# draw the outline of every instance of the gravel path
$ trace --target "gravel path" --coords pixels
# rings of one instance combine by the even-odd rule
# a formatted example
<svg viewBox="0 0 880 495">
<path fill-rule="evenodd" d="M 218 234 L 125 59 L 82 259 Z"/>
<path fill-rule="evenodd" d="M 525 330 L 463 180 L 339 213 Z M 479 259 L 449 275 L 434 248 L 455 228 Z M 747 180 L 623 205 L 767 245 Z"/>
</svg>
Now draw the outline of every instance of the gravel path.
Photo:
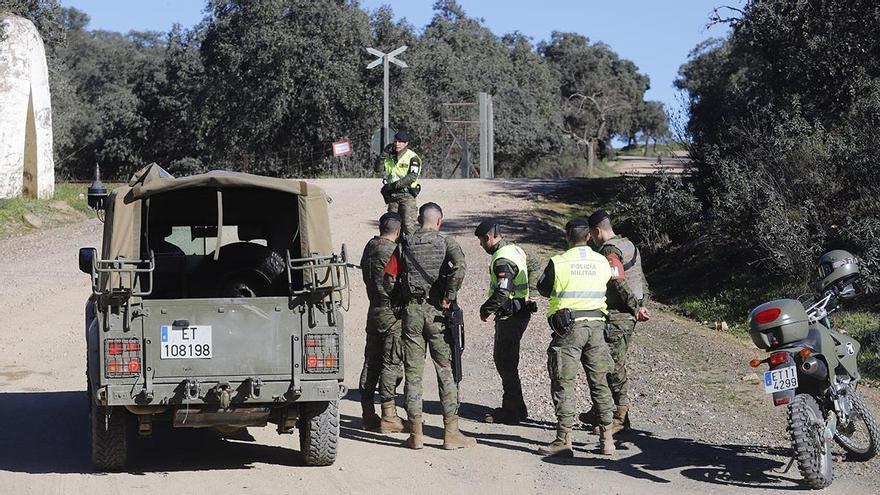
<svg viewBox="0 0 880 495">
<path fill-rule="evenodd" d="M 3 493 L 149 493 L 194 490 L 219 493 L 272 493 L 314 490 L 324 493 L 418 492 L 423 493 L 740 493 L 746 487 L 762 493 L 799 489 L 797 469 L 780 475 L 789 455 L 784 427 L 784 410 L 772 407 L 746 361 L 761 354 L 744 341 L 700 326 L 657 306 L 652 321 L 638 326 L 630 357 L 633 431 L 618 438 L 618 455 L 612 460 L 595 454 L 596 437 L 580 430 L 576 437 L 575 459 L 543 459 L 534 453 L 538 445 L 553 439 L 553 418 L 546 367 L 546 348 L 550 336 L 541 311 L 535 316 L 523 342 L 521 373 L 533 421 L 521 426 L 486 425 L 475 420 L 500 403 L 501 387 L 492 363 L 492 324 L 480 322 L 476 311 L 484 296 L 488 258 L 471 233 L 484 214 L 510 218 L 509 237 L 546 256 L 560 247 L 560 233 L 537 220 L 533 202 L 561 186 L 553 181 L 426 180 L 420 201 L 436 201 L 444 207 L 447 219 L 444 230 L 458 237 L 470 265 L 460 299 L 467 313 L 468 347 L 465 354 L 465 380 L 461 390 L 463 429 L 479 438 L 479 447 L 450 453 L 439 449 L 442 424 L 434 377 L 426 376 L 427 447 L 417 453 L 399 447 L 405 436 L 386 436 L 359 430 L 359 406 L 354 393 L 341 403 L 342 435 L 339 460 L 333 467 L 317 469 L 300 466 L 295 438 L 277 436 L 271 428 L 250 429 L 257 442 L 224 441 L 204 432 L 178 432 L 158 437 L 134 457 L 130 473 L 95 475 L 89 469 L 82 329 L 83 304 L 88 294 L 87 280 L 76 268 L 76 248 L 99 243 L 100 223 L 92 220 L 0 242 L 0 300 L 5 314 L 0 330 L 0 484 Z M 379 180 L 316 180 L 331 194 L 334 243 L 348 243 L 350 253 L 357 253 L 372 235 L 383 209 L 378 197 Z M 351 309 L 346 319 L 346 384 L 355 389 L 361 363 L 366 302 L 360 282 L 355 282 Z M 876 493 L 879 460 L 861 464 L 837 462 L 833 493 Z M 875 391 L 867 391 L 873 410 L 880 412 Z M 582 380 L 578 399 L 586 409 L 586 385 Z"/>
</svg>

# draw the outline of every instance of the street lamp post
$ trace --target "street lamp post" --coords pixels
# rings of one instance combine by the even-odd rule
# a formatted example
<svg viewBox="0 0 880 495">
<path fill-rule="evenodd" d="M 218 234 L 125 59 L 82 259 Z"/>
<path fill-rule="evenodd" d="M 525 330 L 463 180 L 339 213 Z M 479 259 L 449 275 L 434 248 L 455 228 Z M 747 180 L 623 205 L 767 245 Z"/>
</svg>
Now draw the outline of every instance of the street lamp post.
<svg viewBox="0 0 880 495">
<path fill-rule="evenodd" d="M 389 128 L 389 72 L 390 62 L 403 68 L 408 68 L 407 64 L 401 60 L 395 57 L 404 52 L 408 47 L 404 45 L 388 53 L 384 53 L 373 48 L 366 48 L 367 52 L 378 58 L 367 65 L 367 69 L 371 69 L 382 64 L 384 72 L 383 89 L 383 119 L 382 142 L 382 150 L 390 143 Z"/>
</svg>

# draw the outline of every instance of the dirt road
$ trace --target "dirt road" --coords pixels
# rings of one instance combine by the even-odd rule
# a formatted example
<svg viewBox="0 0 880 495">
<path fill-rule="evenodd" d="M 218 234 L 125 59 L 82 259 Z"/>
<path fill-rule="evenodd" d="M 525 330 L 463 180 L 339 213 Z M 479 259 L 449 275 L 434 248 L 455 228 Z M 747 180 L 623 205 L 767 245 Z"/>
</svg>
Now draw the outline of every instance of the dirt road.
<svg viewBox="0 0 880 495">
<path fill-rule="evenodd" d="M 387 436 L 359 430 L 359 406 L 356 391 L 341 402 L 342 434 L 338 463 L 325 469 L 300 466 L 296 436 L 278 436 L 272 428 L 250 429 L 257 442 L 223 441 L 209 432 L 189 431 L 160 432 L 135 455 L 129 473 L 91 474 L 84 370 L 83 305 L 88 293 L 87 280 L 76 267 L 76 248 L 99 244 L 100 223 L 94 220 L 0 242 L 0 299 L 3 309 L 0 342 L 0 493 L 117 494 L 197 491 L 204 493 L 518 493 L 717 493 L 786 491 L 799 488 L 797 470 L 779 475 L 788 457 L 781 411 L 771 407 L 745 363 L 758 352 L 738 340 L 700 327 L 656 308 L 657 317 L 638 330 L 632 357 L 634 432 L 619 437 L 617 457 L 610 459 L 595 455 L 596 437 L 581 431 L 577 432 L 575 459 L 543 459 L 534 452 L 539 443 L 550 441 L 554 434 L 545 365 L 548 330 L 537 315 L 524 341 L 521 371 L 533 422 L 517 427 L 486 425 L 475 421 L 500 402 L 500 384 L 491 363 L 492 327 L 478 320 L 476 311 L 485 290 L 487 257 L 470 234 L 479 216 L 498 213 L 514 219 L 508 236 L 538 249 L 558 246 L 558 234 L 534 219 L 530 201 L 556 186 L 548 181 L 428 181 L 420 199 L 437 201 L 446 209 L 446 230 L 459 237 L 470 266 L 460 299 L 468 312 L 468 343 L 462 401 L 463 429 L 477 437 L 481 445 L 473 449 L 450 452 L 439 449 L 442 427 L 434 377 L 426 376 L 427 445 L 423 451 L 410 451 L 399 446 L 405 436 Z M 317 181 L 331 193 L 334 243 L 346 242 L 355 254 L 372 235 L 381 209 L 376 180 Z M 365 300 L 358 282 L 347 320 L 346 385 L 356 390 L 362 353 Z M 838 463 L 834 493 L 876 493 L 878 460 L 865 464 Z M 582 382 L 581 401 L 587 392 Z"/>
</svg>

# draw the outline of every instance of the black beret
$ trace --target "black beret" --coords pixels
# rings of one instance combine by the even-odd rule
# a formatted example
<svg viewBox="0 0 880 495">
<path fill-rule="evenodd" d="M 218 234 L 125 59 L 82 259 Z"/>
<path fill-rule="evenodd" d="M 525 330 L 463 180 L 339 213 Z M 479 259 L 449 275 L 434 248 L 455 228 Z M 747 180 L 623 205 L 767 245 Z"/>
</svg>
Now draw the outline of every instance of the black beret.
<svg viewBox="0 0 880 495">
<path fill-rule="evenodd" d="M 587 218 L 583 217 L 575 217 L 567 222 L 565 226 L 566 231 L 577 229 L 585 229 L 590 227 L 589 222 Z"/>
<path fill-rule="evenodd" d="M 599 209 L 594 212 L 588 219 L 590 229 L 595 227 L 604 220 L 610 219 L 609 214 L 603 209 Z"/>
<path fill-rule="evenodd" d="M 401 131 L 397 131 L 394 137 L 395 141 L 404 142 L 409 142 L 410 140 L 410 134 L 405 130 L 399 130 Z"/>
<path fill-rule="evenodd" d="M 481 222 L 474 231 L 474 235 L 478 237 L 485 235 L 490 231 L 494 229 L 497 231 L 498 222 L 494 219 L 486 219 Z"/>
</svg>

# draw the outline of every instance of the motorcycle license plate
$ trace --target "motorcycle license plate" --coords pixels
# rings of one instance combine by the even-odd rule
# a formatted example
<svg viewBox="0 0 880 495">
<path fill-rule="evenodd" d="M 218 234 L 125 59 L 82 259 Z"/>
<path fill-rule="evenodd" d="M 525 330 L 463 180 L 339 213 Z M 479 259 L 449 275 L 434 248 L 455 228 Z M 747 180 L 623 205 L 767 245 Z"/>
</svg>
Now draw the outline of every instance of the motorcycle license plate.
<svg viewBox="0 0 880 495">
<path fill-rule="evenodd" d="M 774 393 L 794 389 L 798 387 L 798 379 L 795 365 L 787 367 L 764 372 L 764 388 L 766 393 Z"/>
<path fill-rule="evenodd" d="M 163 325 L 160 329 L 161 338 L 160 347 L 160 359 L 212 359 L 212 327 L 203 325 L 186 327 L 182 328 Z"/>
</svg>

